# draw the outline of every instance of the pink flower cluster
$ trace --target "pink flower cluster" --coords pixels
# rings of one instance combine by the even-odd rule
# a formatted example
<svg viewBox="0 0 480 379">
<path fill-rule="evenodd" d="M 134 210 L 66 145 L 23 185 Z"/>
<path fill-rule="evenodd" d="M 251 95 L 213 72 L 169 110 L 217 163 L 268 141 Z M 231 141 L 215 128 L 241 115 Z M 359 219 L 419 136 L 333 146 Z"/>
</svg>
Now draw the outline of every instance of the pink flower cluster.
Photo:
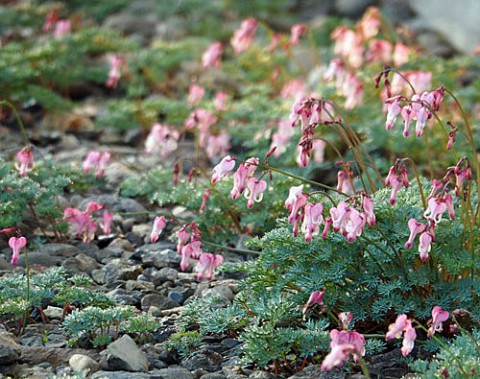
<svg viewBox="0 0 480 379">
<path fill-rule="evenodd" d="M 198 143 L 199 147 L 205 149 L 206 154 L 209 159 L 213 159 L 216 155 L 225 155 L 230 147 L 230 137 L 226 132 L 222 131 L 215 134 L 210 130 L 218 121 L 216 116 L 211 112 L 205 109 L 195 109 L 190 115 L 185 123 L 185 127 L 188 129 L 196 128 L 199 134 Z"/>
<path fill-rule="evenodd" d="M 324 79 L 328 81 L 335 80 L 335 83 L 338 93 L 346 98 L 344 106 L 347 109 L 352 109 L 362 104 L 363 98 L 363 83 L 357 75 L 347 70 L 343 61 L 337 58 L 332 60 L 329 65 L 329 66 L 324 74 Z"/>
<path fill-rule="evenodd" d="M 193 221 L 191 224 L 184 225 L 177 233 L 178 242 L 177 245 L 177 252 L 182 255 L 180 266 L 181 270 L 184 271 L 188 269 L 191 258 L 199 260 L 196 268 L 198 280 L 203 280 L 205 277 L 208 281 L 212 279 L 214 274 L 214 270 L 222 264 L 223 260 L 223 256 L 203 252 L 201 247 L 202 243 L 201 238 L 201 232 Z"/>
<path fill-rule="evenodd" d="M 253 40 L 255 36 L 258 23 L 254 18 L 249 18 L 242 21 L 240 28 L 235 31 L 233 36 L 230 41 L 235 53 L 239 53 L 245 51 L 249 49 Z"/>
<path fill-rule="evenodd" d="M 259 159 L 252 157 L 239 165 L 233 176 L 234 184 L 230 194 L 231 198 L 235 200 L 243 193 L 247 201 L 247 207 L 252 209 L 254 202 L 261 202 L 263 198 L 263 195 L 267 188 L 267 184 L 265 180 L 255 178 L 253 176 L 259 164 Z M 223 158 L 221 162 L 214 167 L 211 182 L 215 183 L 224 178 L 236 167 L 235 159 L 234 159 L 228 155 Z"/>
<path fill-rule="evenodd" d="M 322 123 L 327 124 L 332 123 L 331 118 L 333 114 L 333 110 L 330 104 L 322 100 L 314 98 L 302 98 L 294 104 L 292 111 L 289 117 L 292 126 L 295 126 L 300 119 L 301 123 L 301 127 L 302 135 L 298 145 L 299 157 L 298 159 L 299 165 L 306 167 L 309 163 L 312 155 L 312 151 L 315 151 L 315 157 L 316 161 L 323 161 L 325 142 L 322 140 L 317 141 L 314 137 L 314 131 L 316 126 Z"/>
<path fill-rule="evenodd" d="M 463 196 L 462 189 L 465 181 L 472 179 L 471 167 L 468 159 L 464 158 L 454 167 L 450 168 L 442 180 L 433 180 L 432 185 L 432 190 L 427 199 L 427 208 L 423 214 L 423 218 L 427 223 L 420 222 L 413 218 L 408 221 L 408 227 L 410 231 L 410 235 L 404 246 L 408 249 L 412 247 L 416 236 L 420 234 L 419 241 L 419 249 L 420 258 L 423 262 L 428 259 L 432 244 L 435 240 L 435 231 L 436 225 L 442 221 L 442 216 L 446 211 L 452 221 L 455 217 L 454 202 L 453 197 L 449 192 L 449 183 L 455 182 L 455 189 L 454 194 L 459 197 Z"/>
<path fill-rule="evenodd" d="M 355 331 L 349 331 L 345 330 L 339 331 L 337 329 L 333 329 L 330 333 L 331 342 L 330 347 L 331 351 L 324 359 L 321 366 L 321 371 L 329 371 L 337 366 L 341 366 L 348 360 L 350 356 L 353 356 L 355 362 L 358 363 L 358 356 L 365 356 L 365 337 L 361 334 Z"/>
<path fill-rule="evenodd" d="M 113 220 L 113 215 L 109 212 L 105 210 L 104 211 L 105 206 L 95 202 L 91 202 L 87 204 L 85 211 L 74 208 L 66 208 L 64 211 L 64 218 L 70 225 L 75 236 L 76 237 L 81 237 L 84 243 L 87 243 L 93 239 L 97 230 L 97 222 L 93 218 L 94 214 L 102 210 L 103 210 L 102 217 L 100 224 L 103 234 L 107 235 L 111 233 L 111 227 Z"/>
<path fill-rule="evenodd" d="M 403 333 L 403 341 L 401 351 L 404 357 L 408 355 L 412 351 L 414 346 L 414 342 L 417 336 L 411 320 L 407 318 L 407 315 L 402 314 L 397 317 L 396 322 L 390 325 L 386 334 L 386 341 L 396 338 L 395 339 L 401 338 Z"/>
<path fill-rule="evenodd" d="M 168 156 L 177 149 L 178 145 L 178 141 L 180 137 L 180 132 L 172 127 L 158 123 L 155 123 L 145 141 L 145 146 L 147 154 L 158 153 L 160 157 L 164 158 Z"/>
<path fill-rule="evenodd" d="M 373 226 L 376 222 L 373 200 L 364 195 L 362 204 L 363 212 L 358 211 L 355 207 L 349 206 L 347 202 L 342 201 L 335 207 L 330 208 L 329 212 L 330 216 L 323 218 L 323 205 L 320 203 L 314 204 L 308 202 L 308 195 L 303 193 L 303 185 L 291 187 L 288 198 L 285 202 L 285 206 L 290 212 L 288 219 L 289 223 L 293 224 L 293 233 L 296 237 L 300 229 L 305 236 L 305 241 L 310 242 L 314 236 L 319 234 L 321 224 L 325 223 L 321 237 L 325 239 L 332 224 L 335 232 L 339 232 L 346 237 L 348 242 L 353 242 L 357 237 L 361 235 L 366 224 Z M 302 227 L 299 226 L 302 221 Z"/>
<path fill-rule="evenodd" d="M 444 96 L 444 88 L 441 87 L 433 91 L 428 92 L 426 91 L 421 94 L 414 94 L 408 102 L 402 107 L 400 101 L 406 101 L 406 98 L 400 95 L 395 96 L 387 99 L 385 102 L 387 109 L 387 113 L 386 130 L 388 131 L 392 129 L 397 118 L 400 114 L 404 122 L 404 127 L 403 136 L 408 138 L 410 131 L 409 131 L 412 120 L 416 120 L 415 133 L 417 137 L 423 135 L 427 121 L 433 117 L 433 111 L 438 111 L 443 100 Z"/>
<path fill-rule="evenodd" d="M 91 170 L 95 170 L 95 174 L 98 179 L 103 176 L 105 172 L 106 166 L 111 156 L 109 152 L 102 153 L 98 151 L 90 151 L 87 156 L 83 163 L 83 171 L 88 174 Z"/>
</svg>

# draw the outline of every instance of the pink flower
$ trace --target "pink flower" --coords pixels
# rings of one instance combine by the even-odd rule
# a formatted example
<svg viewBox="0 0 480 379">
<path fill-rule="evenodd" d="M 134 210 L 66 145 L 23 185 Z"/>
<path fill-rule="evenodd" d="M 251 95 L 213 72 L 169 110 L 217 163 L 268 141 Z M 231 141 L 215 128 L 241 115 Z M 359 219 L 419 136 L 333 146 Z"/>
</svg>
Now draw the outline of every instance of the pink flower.
<svg viewBox="0 0 480 379">
<path fill-rule="evenodd" d="M 226 109 L 226 101 L 228 97 L 228 96 L 226 93 L 222 92 L 217 92 L 215 98 L 213 102 L 216 110 L 218 112 L 220 112 Z"/>
<path fill-rule="evenodd" d="M 414 328 L 413 328 L 411 320 L 407 319 L 407 315 L 401 314 L 396 319 L 395 323 L 389 325 L 389 330 L 386 335 L 386 341 L 390 340 L 394 338 L 401 338 L 403 332 L 403 337 L 404 337 L 401 350 L 403 356 L 407 356 L 412 351 L 414 346 L 414 342 L 416 338 L 416 333 Z"/>
<path fill-rule="evenodd" d="M 261 202 L 263 198 L 263 194 L 267 187 L 267 183 L 263 180 L 259 180 L 255 178 L 250 178 L 247 182 L 247 189 L 244 194 L 244 195 L 248 200 L 247 204 L 247 208 L 252 208 L 254 202 Z"/>
<path fill-rule="evenodd" d="M 304 217 L 302 226 L 301 230 L 305 235 L 305 241 L 310 242 L 313 236 L 319 234 L 320 225 L 323 221 L 323 214 L 322 216 L 323 209 L 323 205 L 320 203 L 314 205 L 310 203 L 307 203 L 304 208 Z"/>
<path fill-rule="evenodd" d="M 395 323 L 389 325 L 388 331 L 386 335 L 386 341 L 388 341 L 395 338 L 401 338 L 402 333 L 403 333 L 406 328 L 408 323 L 407 316 L 406 314 L 402 314 L 397 317 Z"/>
<path fill-rule="evenodd" d="M 341 88 L 341 92 L 346 98 L 344 105 L 346 109 L 353 109 L 356 107 L 361 105 L 363 100 L 363 83 L 358 76 L 352 73 L 347 73 L 342 83 Z"/>
<path fill-rule="evenodd" d="M 374 213 L 374 201 L 369 197 L 364 195 L 363 200 L 363 205 L 364 215 L 366 223 L 370 226 L 374 226 L 376 223 L 376 217 Z"/>
<path fill-rule="evenodd" d="M 154 152 L 159 152 L 160 157 L 164 158 L 168 156 L 177 149 L 178 145 L 178 141 L 180 137 L 180 133 L 172 127 L 163 124 L 155 123 L 145 141 L 146 154 L 150 154 Z"/>
<path fill-rule="evenodd" d="M 231 40 L 231 44 L 236 54 L 248 50 L 255 36 L 256 30 L 258 25 L 257 21 L 253 18 L 249 18 L 244 20 L 241 24 L 240 28 L 236 30 Z"/>
<path fill-rule="evenodd" d="M 409 61 L 410 49 L 408 46 L 398 41 L 395 45 L 393 53 L 393 60 L 394 66 L 398 67 L 408 62 Z"/>
<path fill-rule="evenodd" d="M 110 88 L 116 88 L 120 79 L 121 79 L 122 73 L 127 73 L 127 65 L 126 60 L 115 55 L 110 58 L 110 68 L 107 80 L 105 85 Z"/>
<path fill-rule="evenodd" d="M 223 155 L 227 153 L 230 147 L 230 137 L 226 132 L 222 131 L 219 135 L 208 135 L 206 144 L 205 148 L 205 152 L 208 158 L 212 159 L 218 155 Z"/>
<path fill-rule="evenodd" d="M 55 25 L 55 28 L 54 35 L 56 38 L 60 38 L 70 33 L 71 31 L 71 25 L 70 20 L 58 20 Z"/>
<path fill-rule="evenodd" d="M 100 223 L 100 227 L 101 227 L 103 232 L 105 235 L 109 235 L 111 232 L 111 227 L 113 220 L 113 214 L 107 211 L 104 211 L 102 217 L 102 222 Z"/>
<path fill-rule="evenodd" d="M 439 223 L 441 220 L 443 214 L 447 209 L 447 205 L 445 202 L 438 198 L 430 198 L 428 201 L 428 206 L 426 211 L 425 211 L 423 216 L 427 219 L 431 220 L 435 223 Z"/>
<path fill-rule="evenodd" d="M 410 321 L 408 321 L 408 323 L 405 329 L 403 342 L 402 343 L 401 354 L 405 357 L 409 354 L 410 354 L 414 347 L 414 342 L 417 336 L 414 327 L 412 326 Z"/>
<path fill-rule="evenodd" d="M 18 237 L 12 237 L 10 238 L 8 243 L 13 252 L 11 260 L 11 264 L 15 265 L 18 264 L 19 256 L 21 250 L 25 247 L 27 242 L 26 238 L 22 236 L 23 237 L 16 238 Z"/>
<path fill-rule="evenodd" d="M 325 223 L 323 232 L 322 233 L 321 238 L 324 239 L 326 238 L 330 228 L 332 226 L 333 222 L 331 218 L 332 217 L 327 216 L 325 219 Z"/>
<path fill-rule="evenodd" d="M 433 237 L 431 233 L 427 232 L 423 232 L 420 236 L 419 241 L 419 248 L 420 258 L 423 262 L 424 261 L 428 259 L 429 253 L 431 250 L 431 244 L 433 240 Z"/>
<path fill-rule="evenodd" d="M 363 62 L 363 52 L 362 39 L 361 35 L 352 30 L 342 26 L 335 28 L 331 35 L 331 37 L 334 42 L 334 53 L 347 60 L 350 65 L 354 68 L 360 67 Z"/>
<path fill-rule="evenodd" d="M 388 41 L 379 39 L 373 39 L 369 41 L 368 50 L 366 54 L 366 59 L 371 62 L 377 62 L 387 64 L 391 61 L 392 57 L 393 48 L 392 44 Z"/>
<path fill-rule="evenodd" d="M 304 307 L 302 313 L 304 318 L 309 308 L 313 307 L 316 304 L 320 306 L 323 306 L 323 297 L 325 293 L 325 291 L 313 291 L 310 295 L 308 300 Z"/>
<path fill-rule="evenodd" d="M 386 130 L 388 131 L 392 129 L 394 125 L 396 118 L 401 114 L 402 108 L 399 102 L 403 97 L 401 96 L 395 96 L 385 100 L 385 104 L 387 104 L 387 113 Z"/>
<path fill-rule="evenodd" d="M 90 151 L 87 156 L 83 163 L 83 170 L 85 173 L 89 173 L 91 169 L 94 169 L 96 177 L 99 178 L 103 176 L 108 162 L 110 158 L 110 153 L 108 152 L 103 153 L 96 151 Z"/>
<path fill-rule="evenodd" d="M 351 178 L 348 175 L 345 171 L 342 170 L 337 173 L 337 191 L 341 192 L 348 195 L 353 195 L 355 192 L 353 187 Z"/>
<path fill-rule="evenodd" d="M 291 27 L 291 31 L 290 44 L 292 45 L 296 45 L 300 39 L 304 37 L 306 34 L 308 30 L 306 25 L 304 24 L 296 24 Z"/>
<path fill-rule="evenodd" d="M 358 24 L 358 27 L 364 39 L 369 39 L 376 36 L 378 34 L 381 24 L 381 15 L 379 9 L 376 7 L 369 7 Z"/>
<path fill-rule="evenodd" d="M 416 236 L 417 235 L 425 231 L 426 227 L 426 225 L 419 222 L 416 219 L 412 218 L 408 221 L 408 226 L 410 231 L 410 235 L 407 241 L 404 245 L 406 249 L 410 249 Z"/>
<path fill-rule="evenodd" d="M 31 147 L 30 146 L 26 146 L 19 151 L 16 156 L 18 160 L 20 163 L 16 162 L 15 164 L 15 168 L 20 172 L 20 176 L 25 177 L 27 172 L 31 171 L 33 168 L 33 152 Z"/>
<path fill-rule="evenodd" d="M 396 195 L 399 189 L 404 186 L 408 189 L 409 183 L 408 178 L 405 169 L 401 169 L 400 175 L 397 175 L 397 170 L 395 166 L 392 166 L 387 177 L 385 181 L 385 185 L 392 185 L 392 191 L 391 196 L 389 200 L 390 205 L 394 205 L 396 201 Z"/>
<path fill-rule="evenodd" d="M 324 359 L 321 366 L 321 371 L 328 371 L 332 370 L 335 366 L 340 366 L 349 359 L 350 355 L 355 352 L 355 347 L 351 344 L 341 344 L 343 345 L 338 345 L 332 348 L 330 352 Z"/>
<path fill-rule="evenodd" d="M 351 209 L 346 202 L 342 201 L 335 207 L 330 208 L 330 213 L 332 222 L 334 229 L 335 233 L 344 228 L 344 225 L 348 219 L 348 213 L 349 213 Z"/>
<path fill-rule="evenodd" d="M 347 214 L 347 221 L 344 226 L 344 228 L 342 232 L 350 243 L 354 242 L 356 238 L 362 234 L 365 224 L 365 217 L 361 214 L 354 208 L 350 208 L 350 210 Z"/>
<path fill-rule="evenodd" d="M 231 191 L 230 195 L 233 200 L 237 199 L 240 194 L 242 194 L 245 189 L 246 183 L 246 182 L 248 178 L 249 170 L 243 163 L 239 165 L 239 166 L 233 177 L 234 179 L 234 185 Z"/>
<path fill-rule="evenodd" d="M 221 60 L 223 52 L 223 48 L 221 42 L 216 42 L 212 44 L 211 44 L 203 54 L 202 57 L 202 66 L 204 69 L 210 67 L 215 67 L 217 68 L 221 66 Z"/>
<path fill-rule="evenodd" d="M 158 240 L 159 236 L 161 233 L 165 228 L 167 224 L 167 219 L 163 216 L 156 216 L 153 223 L 153 228 L 150 235 L 150 240 L 153 244 L 154 243 Z"/>
<path fill-rule="evenodd" d="M 335 346 L 344 345 L 351 345 L 355 348 L 352 352 L 355 362 L 359 361 L 358 360 L 357 356 L 365 356 L 365 339 L 363 335 L 355 331 L 345 331 L 347 330 L 338 331 L 337 329 L 333 329 L 330 333 L 331 342 L 329 347 L 333 350 Z"/>
<path fill-rule="evenodd" d="M 202 201 L 201 205 L 199 209 L 199 212 L 204 212 L 206 208 L 207 201 L 209 200 L 211 192 L 211 189 L 209 188 L 208 187 L 202 196 Z"/>
<path fill-rule="evenodd" d="M 81 210 L 74 208 L 66 208 L 64 211 L 64 219 L 69 223 L 73 230 L 75 237 L 82 237 L 83 242 L 87 243 L 93 239 L 97 228 L 97 224 L 91 219 L 91 214 L 103 208 L 104 207 L 95 202 L 90 202 L 87 206 L 86 212 L 79 211 Z"/>
<path fill-rule="evenodd" d="M 189 93 L 187 101 L 192 106 L 198 104 L 204 96 L 205 94 L 205 89 L 202 87 L 195 84 L 192 84 L 189 89 Z"/>
<path fill-rule="evenodd" d="M 213 169 L 213 174 L 211 179 L 211 183 L 216 183 L 227 176 L 228 173 L 234 169 L 235 165 L 235 160 L 230 157 L 230 155 L 227 155 L 222 159 L 220 163 L 216 165 Z"/>
<path fill-rule="evenodd" d="M 449 317 L 449 312 L 447 311 L 443 311 L 441 307 L 439 306 L 434 306 L 432 310 L 432 324 L 428 330 L 427 336 L 429 337 L 437 332 L 441 332 L 443 327 L 443 322 L 445 322 Z"/>
<path fill-rule="evenodd" d="M 211 253 L 204 253 L 200 255 L 199 262 L 196 269 L 198 271 L 197 280 L 203 280 L 206 276 L 207 280 L 211 280 L 214 274 L 214 270 L 221 265 L 223 261 L 223 257 L 220 255 L 214 255 Z"/>
<path fill-rule="evenodd" d="M 178 241 L 177 244 L 177 252 L 180 253 L 181 253 L 183 246 L 187 243 L 190 238 L 191 237 L 189 232 L 186 229 L 188 225 L 185 225 L 176 233 Z"/>
<path fill-rule="evenodd" d="M 201 256 L 203 252 L 201 248 L 201 241 L 197 240 L 196 240 L 189 243 L 182 247 L 181 252 L 182 257 L 180 265 L 181 270 L 184 271 L 188 269 L 190 257 L 196 259 Z"/>
<path fill-rule="evenodd" d="M 104 209 L 105 205 L 97 203 L 98 202 L 93 201 L 91 202 L 90 202 L 86 205 L 85 214 L 90 215 Z"/>
</svg>

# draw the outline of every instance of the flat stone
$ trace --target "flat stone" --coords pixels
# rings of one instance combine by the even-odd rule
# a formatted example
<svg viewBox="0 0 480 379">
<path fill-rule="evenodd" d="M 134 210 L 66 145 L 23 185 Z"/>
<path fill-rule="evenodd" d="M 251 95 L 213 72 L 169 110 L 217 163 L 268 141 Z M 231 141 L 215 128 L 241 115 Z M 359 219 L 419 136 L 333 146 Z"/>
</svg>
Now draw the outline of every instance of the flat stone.
<svg viewBox="0 0 480 379">
<path fill-rule="evenodd" d="M 100 364 L 88 356 L 80 354 L 74 354 L 69 360 L 69 364 L 73 371 L 80 372 L 86 371 L 87 373 L 91 374 L 100 370 Z"/>
<path fill-rule="evenodd" d="M 4 365 L 14 363 L 20 357 L 20 353 L 21 349 L 16 339 L 12 334 L 5 332 L 0 332 L 0 364 Z"/>
</svg>

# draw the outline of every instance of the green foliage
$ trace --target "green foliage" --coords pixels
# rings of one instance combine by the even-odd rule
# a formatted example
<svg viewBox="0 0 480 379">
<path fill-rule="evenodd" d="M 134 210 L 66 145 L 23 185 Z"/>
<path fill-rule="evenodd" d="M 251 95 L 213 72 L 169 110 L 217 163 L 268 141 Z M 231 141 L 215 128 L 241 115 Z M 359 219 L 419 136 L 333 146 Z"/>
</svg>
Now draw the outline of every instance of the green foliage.
<svg viewBox="0 0 480 379">
<path fill-rule="evenodd" d="M 202 338 L 201 334 L 197 331 L 180 331 L 171 335 L 167 345 L 168 349 L 175 349 L 178 353 L 181 358 L 190 357 L 198 348 L 201 344 Z"/>
<path fill-rule="evenodd" d="M 91 290 L 91 281 L 86 277 L 74 276 L 69 278 L 63 268 L 50 268 L 41 274 L 33 275 L 30 279 L 28 295 L 27 301 L 27 279 L 25 275 L 16 274 L 6 275 L 0 278 L 0 318 L 3 324 L 14 331 L 19 327 L 19 322 L 25 314 L 30 312 L 34 308 L 40 307 L 45 303 L 64 308 L 69 305 L 74 305 L 78 307 L 83 307 L 94 304 L 98 306 L 113 306 L 112 301 L 102 292 Z"/>
<path fill-rule="evenodd" d="M 478 342 L 480 339 L 480 332 L 475 328 L 471 333 L 465 331 L 454 339 L 444 345 L 435 355 L 433 359 L 429 361 L 425 360 L 417 360 L 410 364 L 410 368 L 414 370 L 417 374 L 413 375 L 409 375 L 409 378 L 421 379 L 446 378 L 444 377 L 457 378 L 465 378 L 476 377 L 480 371 L 480 354 Z"/>
<path fill-rule="evenodd" d="M 3 216 L 0 220 L 0 228 L 7 228 L 21 223 L 27 215 L 35 218 L 38 226 L 49 226 L 55 230 L 66 231 L 66 223 L 54 221 L 63 217 L 63 211 L 58 202 L 58 197 L 67 193 L 84 190 L 94 183 L 94 179 L 84 173 L 77 167 L 71 164 L 54 164 L 51 159 L 46 159 L 35 161 L 35 169 L 22 178 L 12 165 L 0 160 L 0 172 L 4 175 L 0 175 L 0 212 Z"/>
</svg>

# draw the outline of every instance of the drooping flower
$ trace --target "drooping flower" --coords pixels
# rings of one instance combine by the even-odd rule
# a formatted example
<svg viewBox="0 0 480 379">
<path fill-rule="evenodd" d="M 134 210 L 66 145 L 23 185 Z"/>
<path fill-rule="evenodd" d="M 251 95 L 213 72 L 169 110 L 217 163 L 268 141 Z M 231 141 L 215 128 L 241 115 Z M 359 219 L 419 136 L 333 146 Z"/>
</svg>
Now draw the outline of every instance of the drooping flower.
<svg viewBox="0 0 480 379">
<path fill-rule="evenodd" d="M 352 182 L 352 178 L 344 171 L 342 170 L 337 173 L 337 191 L 341 192 L 348 195 L 352 195 L 355 193 L 354 188 Z"/>
<path fill-rule="evenodd" d="M 395 338 L 401 338 L 401 336 L 407 326 L 408 321 L 407 316 L 406 314 L 400 314 L 396 319 L 395 323 L 389 325 L 388 330 L 386 334 L 386 341 L 388 341 Z"/>
<path fill-rule="evenodd" d="M 389 171 L 389 173 L 385 181 L 385 185 L 389 185 L 392 186 L 392 191 L 391 196 L 389 200 L 390 205 L 394 205 L 396 202 L 396 195 L 400 188 L 404 186 L 408 189 L 409 183 L 405 168 L 400 168 L 400 175 L 397 174 L 397 168 L 394 166 L 392 166 Z"/>
<path fill-rule="evenodd" d="M 205 94 L 205 89 L 202 87 L 196 84 L 192 84 L 189 88 L 189 92 L 187 101 L 189 105 L 193 106 L 194 105 L 198 104 L 204 96 Z"/>
<path fill-rule="evenodd" d="M 427 336 L 429 337 L 437 332 L 443 331 L 442 330 L 443 326 L 443 322 L 445 322 L 449 317 L 449 312 L 447 311 L 443 311 L 441 307 L 437 305 L 433 307 L 432 312 L 432 318 L 431 325 L 428 330 Z"/>
<path fill-rule="evenodd" d="M 20 252 L 26 245 L 27 241 L 25 237 L 21 236 L 22 237 L 12 237 L 10 238 L 8 243 L 12 251 L 11 264 L 15 265 L 18 264 L 19 256 Z"/>
<path fill-rule="evenodd" d="M 121 80 L 122 71 L 124 75 L 127 71 L 127 65 L 126 60 L 116 55 L 111 57 L 109 62 L 110 68 L 107 80 L 105 85 L 110 88 L 116 88 L 118 85 L 120 78 Z"/>
<path fill-rule="evenodd" d="M 364 215 L 366 223 L 370 226 L 374 226 L 376 223 L 376 217 L 374 211 L 374 201 L 369 197 L 364 195 L 363 200 L 363 205 Z"/>
<path fill-rule="evenodd" d="M 211 189 L 209 188 L 207 189 L 206 189 L 202 196 L 202 201 L 201 205 L 199 209 L 199 212 L 204 212 L 206 208 L 207 201 L 209 200 L 211 192 Z"/>
<path fill-rule="evenodd" d="M 428 206 L 423 216 L 427 219 L 431 220 L 435 223 L 439 223 L 441 221 L 443 213 L 447 210 L 447 206 L 446 202 L 442 199 L 435 197 L 428 199 Z"/>
<path fill-rule="evenodd" d="M 304 24 L 296 24 L 291 27 L 291 31 L 290 44 L 292 45 L 296 45 L 300 39 L 304 37 L 306 34 L 308 30 L 306 25 Z"/>
<path fill-rule="evenodd" d="M 180 137 L 180 132 L 172 127 L 158 123 L 155 123 L 152 127 L 150 132 L 145 141 L 146 154 L 158 153 L 160 157 L 164 158 L 168 156 L 178 148 L 178 141 Z"/>
<path fill-rule="evenodd" d="M 159 236 L 161 233 L 165 228 L 167 224 L 167 219 L 163 216 L 158 216 L 154 218 L 153 227 L 150 236 L 150 240 L 153 244 L 154 243 L 158 240 Z"/>
<path fill-rule="evenodd" d="M 413 243 L 414 240 L 417 235 L 425 231 L 426 227 L 426 225 L 419 222 L 416 219 L 412 218 L 408 221 L 408 226 L 410 231 L 410 235 L 407 241 L 404 246 L 406 249 L 410 249 L 412 247 Z"/>
<path fill-rule="evenodd" d="M 111 157 L 109 152 L 102 153 L 98 151 L 90 151 L 85 159 L 83 163 L 83 170 L 85 173 L 89 173 L 91 169 L 95 170 L 95 175 L 98 179 L 103 176 L 105 172 L 106 166 Z"/>
<path fill-rule="evenodd" d="M 216 110 L 218 112 L 220 112 L 226 109 L 226 101 L 228 97 L 228 96 L 226 93 L 222 92 L 217 92 L 213 102 Z"/>
<path fill-rule="evenodd" d="M 16 156 L 19 162 L 15 162 L 15 167 L 20 173 L 20 177 L 25 177 L 27 172 L 31 171 L 33 168 L 33 152 L 31 146 L 26 146 L 19 151 Z"/>
<path fill-rule="evenodd" d="M 198 272 L 197 279 L 202 281 L 205 277 L 207 280 L 211 280 L 214 274 L 214 270 L 220 266 L 223 262 L 223 257 L 220 255 L 215 255 L 211 253 L 204 253 L 200 255 L 198 264 L 196 268 Z"/>
<path fill-rule="evenodd" d="M 254 202 L 261 202 L 263 198 L 263 194 L 267 188 L 267 184 L 266 181 L 253 178 L 251 178 L 247 181 L 246 190 L 243 195 L 248 199 L 247 208 L 252 208 Z"/>
<path fill-rule="evenodd" d="M 70 20 L 59 20 L 55 23 L 55 27 L 54 34 L 55 38 L 61 38 L 70 33 L 71 31 L 71 24 Z"/>
<path fill-rule="evenodd" d="M 355 352 L 355 346 L 351 344 L 343 344 L 341 345 L 337 345 L 331 349 L 330 353 L 325 357 L 321 365 L 321 371 L 328 371 L 332 370 L 335 366 L 340 366 L 349 359 L 350 355 Z"/>
<path fill-rule="evenodd" d="M 323 216 L 322 214 L 323 210 L 323 206 L 321 203 L 315 204 L 307 203 L 304 208 L 304 217 L 302 226 L 301 230 L 305 235 L 305 241 L 310 242 L 313 236 L 319 234 L 320 225 L 323 221 Z"/>
<path fill-rule="evenodd" d="M 429 253 L 431 250 L 431 244 L 433 241 L 433 236 L 431 233 L 427 232 L 423 232 L 420 236 L 419 241 L 419 248 L 420 258 L 423 262 L 424 261 L 428 259 Z"/>
<path fill-rule="evenodd" d="M 100 224 L 100 226 L 104 234 L 105 235 L 109 235 L 111 232 L 111 227 L 113 220 L 113 214 L 107 211 L 104 211 L 102 217 L 102 221 Z"/>
<path fill-rule="evenodd" d="M 409 321 L 405 329 L 403 342 L 402 343 L 401 354 L 405 357 L 409 354 L 410 354 L 413 349 L 414 345 L 414 342 L 416 338 L 417 337 L 416 332 L 410 321 Z"/>
<path fill-rule="evenodd" d="M 222 159 L 220 163 L 216 165 L 213 169 L 213 175 L 212 173 L 211 183 L 216 183 L 220 180 L 226 177 L 228 173 L 234 169 L 235 165 L 235 161 L 229 154 Z"/>
<path fill-rule="evenodd" d="M 207 50 L 202 54 L 202 67 L 204 68 L 215 67 L 217 68 L 221 66 L 221 60 L 223 52 L 223 48 L 221 42 L 216 42 L 208 46 Z"/>
<path fill-rule="evenodd" d="M 378 34 L 381 24 L 381 15 L 379 9 L 376 7 L 369 7 L 357 25 L 364 39 L 369 39 L 376 36 Z"/>
<path fill-rule="evenodd" d="M 313 307 L 315 305 L 323 306 L 323 297 L 325 293 L 325 291 L 313 291 L 310 295 L 308 300 L 304 307 L 302 313 L 304 318 L 309 308 Z"/>
<path fill-rule="evenodd" d="M 365 356 L 365 339 L 363 335 L 355 331 L 351 331 L 343 330 L 339 331 L 336 329 L 330 330 L 330 339 L 331 337 L 330 348 L 333 350 L 336 346 L 345 345 L 349 345 L 354 347 L 353 351 L 350 352 L 353 356 L 356 363 L 358 362 L 358 356 Z"/>
<path fill-rule="evenodd" d="M 396 118 L 400 115 L 402 110 L 402 106 L 398 103 L 403 97 L 399 95 L 398 95 L 385 100 L 385 104 L 387 105 L 387 111 L 386 130 L 388 131 L 392 129 L 394 125 Z"/>
<path fill-rule="evenodd" d="M 201 248 L 201 241 L 199 240 L 195 240 L 191 242 L 182 247 L 181 252 L 182 258 L 180 263 L 180 267 L 182 271 L 183 271 L 187 270 L 189 265 L 190 257 L 197 259 L 203 254 L 203 252 Z"/>
<path fill-rule="evenodd" d="M 235 53 L 239 53 L 245 51 L 249 49 L 254 38 L 258 24 L 254 18 L 249 18 L 242 21 L 240 28 L 236 30 L 231 40 L 231 44 L 233 48 Z"/>
</svg>

